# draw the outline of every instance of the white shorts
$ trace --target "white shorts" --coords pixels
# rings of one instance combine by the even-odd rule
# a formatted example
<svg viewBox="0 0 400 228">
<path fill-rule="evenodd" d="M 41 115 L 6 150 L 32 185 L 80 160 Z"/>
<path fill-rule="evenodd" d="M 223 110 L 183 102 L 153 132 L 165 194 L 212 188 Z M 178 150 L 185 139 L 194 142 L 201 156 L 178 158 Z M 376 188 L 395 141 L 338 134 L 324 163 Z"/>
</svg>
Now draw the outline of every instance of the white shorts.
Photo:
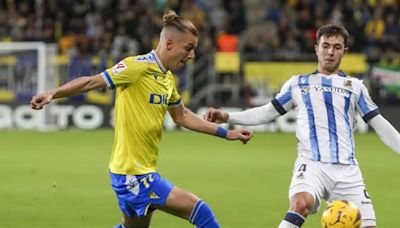
<svg viewBox="0 0 400 228">
<path fill-rule="evenodd" d="M 311 213 L 315 213 L 319 210 L 320 204 L 320 199 L 324 199 L 328 201 L 337 200 L 347 200 L 356 204 L 360 211 L 362 220 L 362 227 L 371 226 L 376 226 L 376 218 L 372 202 L 367 193 L 360 169 L 357 165 L 340 165 L 320 162 L 298 157 L 294 165 L 293 174 L 289 190 L 289 199 L 295 194 L 301 192 L 307 192 L 314 196 L 315 203 Z"/>
</svg>

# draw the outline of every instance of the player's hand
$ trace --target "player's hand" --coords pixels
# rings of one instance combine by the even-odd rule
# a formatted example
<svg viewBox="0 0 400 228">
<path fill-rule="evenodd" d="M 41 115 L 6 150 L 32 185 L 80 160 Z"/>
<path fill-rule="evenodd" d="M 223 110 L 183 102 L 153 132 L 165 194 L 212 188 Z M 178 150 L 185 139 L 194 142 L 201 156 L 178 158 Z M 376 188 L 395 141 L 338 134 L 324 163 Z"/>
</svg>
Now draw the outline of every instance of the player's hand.
<svg viewBox="0 0 400 228">
<path fill-rule="evenodd" d="M 253 132 L 249 130 L 245 129 L 241 129 L 237 130 L 229 130 L 226 137 L 229 140 L 239 140 L 243 142 L 243 144 L 246 144 L 253 136 Z"/>
<path fill-rule="evenodd" d="M 224 123 L 228 120 L 229 116 L 230 115 L 226 112 L 221 111 L 221 110 L 210 107 L 204 115 L 203 118 L 208 121 L 220 124 L 218 123 Z"/>
<path fill-rule="evenodd" d="M 44 93 L 33 96 L 30 103 L 32 108 L 38 110 L 42 109 L 43 107 L 44 106 L 50 103 L 53 98 L 53 94 L 48 92 L 46 93 Z"/>
</svg>

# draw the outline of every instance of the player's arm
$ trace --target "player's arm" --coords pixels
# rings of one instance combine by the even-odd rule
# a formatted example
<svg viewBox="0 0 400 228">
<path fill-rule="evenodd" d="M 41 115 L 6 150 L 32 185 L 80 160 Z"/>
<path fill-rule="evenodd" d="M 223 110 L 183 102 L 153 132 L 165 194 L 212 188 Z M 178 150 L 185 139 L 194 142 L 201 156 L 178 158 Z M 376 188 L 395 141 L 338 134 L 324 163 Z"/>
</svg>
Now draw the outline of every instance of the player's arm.
<svg viewBox="0 0 400 228">
<path fill-rule="evenodd" d="M 242 129 L 238 130 L 227 130 L 215 124 L 206 121 L 200 118 L 187 108 L 181 103 L 180 105 L 173 107 L 169 108 L 169 112 L 174 122 L 184 127 L 195 131 L 217 136 L 231 140 L 241 140 L 244 144 L 252 137 L 253 133 L 249 130 Z"/>
<path fill-rule="evenodd" d="M 382 115 L 379 114 L 374 117 L 368 121 L 369 125 L 373 128 L 380 138 L 388 147 L 397 152 L 400 153 L 400 135 L 398 131 L 390 124 L 390 122 L 385 119 Z"/>
<path fill-rule="evenodd" d="M 225 123 L 250 126 L 253 125 L 257 125 L 270 122 L 276 118 L 281 115 L 274 106 L 271 101 L 265 105 L 249 109 L 244 111 L 238 112 L 231 112 L 233 113 L 224 112 L 218 109 L 213 108 L 209 108 L 204 117 L 207 121 L 219 123 Z"/>
<path fill-rule="evenodd" d="M 42 109 L 43 106 L 49 103 L 54 99 L 65 97 L 68 97 L 81 94 L 82 93 L 87 92 L 94 89 L 101 88 L 105 88 L 107 85 L 103 78 L 100 74 L 92 76 L 83 76 L 75 79 L 61 86 L 50 91 L 46 92 L 33 96 L 31 101 L 31 105 L 33 109 Z"/>
<path fill-rule="evenodd" d="M 396 152 L 400 153 L 400 136 L 396 129 L 381 115 L 377 106 L 372 100 L 367 89 L 364 84 L 361 84 L 360 91 L 360 95 L 358 99 L 356 109 L 358 113 L 362 116 L 363 120 L 369 124 L 375 131 L 383 142 L 389 147 Z"/>
</svg>

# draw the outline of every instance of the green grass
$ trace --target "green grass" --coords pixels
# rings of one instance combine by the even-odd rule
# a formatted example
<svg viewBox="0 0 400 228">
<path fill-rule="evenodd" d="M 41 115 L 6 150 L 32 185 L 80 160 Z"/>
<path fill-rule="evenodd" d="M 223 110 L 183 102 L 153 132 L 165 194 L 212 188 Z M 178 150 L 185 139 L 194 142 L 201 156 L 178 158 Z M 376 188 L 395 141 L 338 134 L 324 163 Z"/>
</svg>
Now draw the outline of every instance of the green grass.
<svg viewBox="0 0 400 228">
<path fill-rule="evenodd" d="M 107 164 L 109 159 L 113 136 L 112 130 L 85 131 L 71 130 L 59 132 L 0 131 L 0 228 L 41 227 L 73 228 L 78 227 L 111 227 L 119 222 L 120 214 L 114 194 L 109 184 Z M 258 133 L 246 146 L 236 142 L 230 142 L 201 134 L 182 132 L 165 132 L 161 147 L 159 171 L 164 177 L 180 187 L 198 195 L 212 207 L 223 228 L 239 228 L 277 227 L 288 208 L 287 191 L 291 175 L 291 171 L 296 155 L 296 140 L 293 134 Z M 375 206 L 379 227 L 385 228 L 400 227 L 396 214 L 400 199 L 398 195 L 399 189 L 400 157 L 383 145 L 375 134 L 356 136 L 357 154 L 368 189 Z M 175 228 L 180 227 L 193 227 L 187 221 L 156 211 L 151 227 Z M 310 216 L 303 228 L 318 228 L 320 214 Z"/>
</svg>

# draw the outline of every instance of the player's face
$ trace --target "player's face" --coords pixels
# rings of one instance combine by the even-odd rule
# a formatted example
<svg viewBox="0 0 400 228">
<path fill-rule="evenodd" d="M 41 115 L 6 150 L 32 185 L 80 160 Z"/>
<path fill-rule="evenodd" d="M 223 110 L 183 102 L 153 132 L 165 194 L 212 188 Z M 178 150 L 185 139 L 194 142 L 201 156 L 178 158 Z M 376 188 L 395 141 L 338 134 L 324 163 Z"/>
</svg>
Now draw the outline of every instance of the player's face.
<svg viewBox="0 0 400 228">
<path fill-rule="evenodd" d="M 170 70 L 174 71 L 180 68 L 186 64 L 187 62 L 195 57 L 195 55 L 194 51 L 197 46 L 198 40 L 198 38 L 194 35 L 188 32 L 188 33 L 181 34 L 178 39 L 177 38 L 174 42 L 173 52 L 172 55 L 173 55 L 171 59 L 172 59 L 171 63 Z"/>
<path fill-rule="evenodd" d="M 321 73 L 328 74 L 337 73 L 341 60 L 348 50 L 348 49 L 345 45 L 343 36 L 333 36 L 327 37 L 324 35 L 320 37 L 318 42 L 315 46 L 315 51 L 318 58 L 318 69 Z"/>
</svg>

